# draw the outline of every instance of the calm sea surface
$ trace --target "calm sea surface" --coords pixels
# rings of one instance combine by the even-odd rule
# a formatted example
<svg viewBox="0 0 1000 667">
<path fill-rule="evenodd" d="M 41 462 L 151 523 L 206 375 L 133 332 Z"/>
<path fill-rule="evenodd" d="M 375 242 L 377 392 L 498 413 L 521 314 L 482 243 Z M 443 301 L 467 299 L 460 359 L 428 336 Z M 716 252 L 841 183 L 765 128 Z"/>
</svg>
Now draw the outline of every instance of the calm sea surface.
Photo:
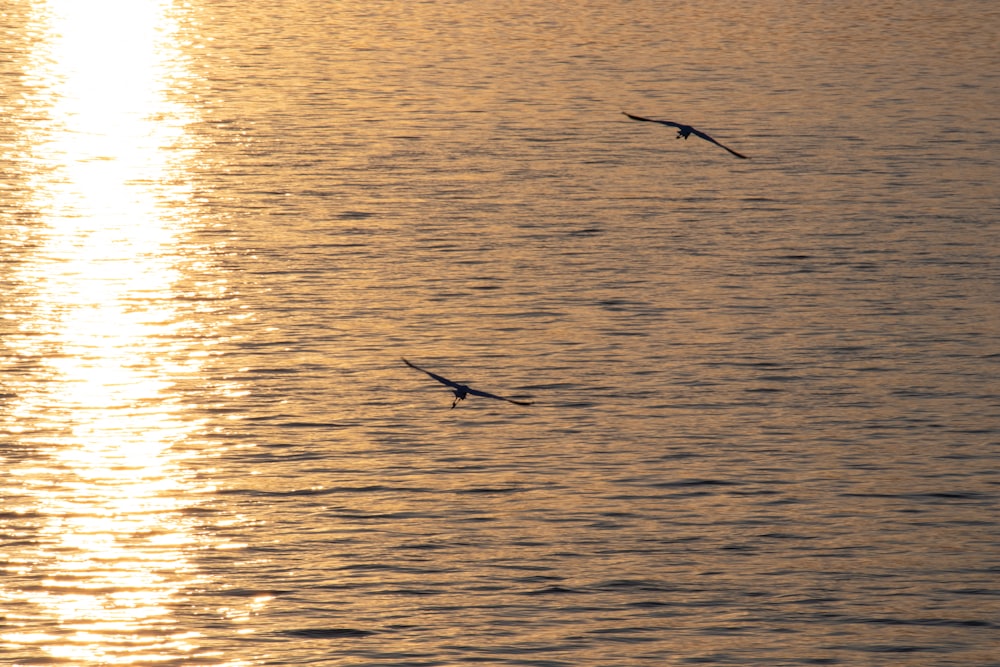
<svg viewBox="0 0 1000 667">
<path fill-rule="evenodd" d="M 0 15 L 0 660 L 5 665 L 347 666 L 515 665 L 577 667 L 689 665 L 1000 665 L 1000 6 L 989 0 L 866 2 L 519 0 L 468 2 L 137 0 L 3 0 Z M 671 128 L 628 120 L 621 111 L 690 123 L 751 159 L 742 161 L 698 137 L 677 141 Z M 471 396 L 452 411 L 450 390 L 400 360 L 532 406 Z"/>
</svg>

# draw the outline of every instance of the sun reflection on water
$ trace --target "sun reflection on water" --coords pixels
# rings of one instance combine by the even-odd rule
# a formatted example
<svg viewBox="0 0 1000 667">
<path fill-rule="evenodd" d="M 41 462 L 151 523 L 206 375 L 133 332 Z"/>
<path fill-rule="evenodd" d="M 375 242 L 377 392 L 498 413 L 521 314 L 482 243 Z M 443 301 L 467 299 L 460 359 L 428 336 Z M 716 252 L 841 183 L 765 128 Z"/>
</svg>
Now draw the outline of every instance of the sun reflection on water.
<svg viewBox="0 0 1000 667">
<path fill-rule="evenodd" d="M 2 447 L 4 515 L 13 517 L 26 539 L 6 555 L 0 589 L 7 625 L 0 635 L 10 654 L 34 662 L 41 656 L 93 664 L 141 664 L 197 656 L 195 637 L 173 618 L 183 588 L 204 584 L 189 554 L 202 546 L 187 512 L 203 492 L 193 471 L 195 452 L 183 445 L 199 430 L 199 419 L 188 414 L 176 384 L 195 375 L 207 354 L 205 336 L 189 336 L 195 326 L 176 288 L 184 277 L 184 237 L 190 193 L 182 172 L 196 149 L 186 131 L 195 113 L 171 97 L 171 87 L 185 76 L 181 54 L 171 44 L 180 14 L 167 0 L 51 0 L 35 5 L 27 29 L 34 33 L 29 69 L 23 73 L 21 164 L 26 187 L 17 206 L 33 224 L 25 225 L 17 244 L 21 249 L 4 300 L 2 353 L 19 371 L 6 377 L 0 427 L 14 442 Z"/>
</svg>

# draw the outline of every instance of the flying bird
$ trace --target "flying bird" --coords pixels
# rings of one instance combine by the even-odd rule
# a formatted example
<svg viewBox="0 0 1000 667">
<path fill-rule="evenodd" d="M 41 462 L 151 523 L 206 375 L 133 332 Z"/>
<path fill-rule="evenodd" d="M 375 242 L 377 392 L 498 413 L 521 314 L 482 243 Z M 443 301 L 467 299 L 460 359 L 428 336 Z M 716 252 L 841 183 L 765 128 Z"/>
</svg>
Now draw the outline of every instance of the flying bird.
<svg viewBox="0 0 1000 667">
<path fill-rule="evenodd" d="M 474 389 L 466 385 L 455 382 L 434 373 L 426 370 L 402 358 L 403 361 L 409 366 L 428 375 L 439 382 L 451 388 L 455 397 L 453 402 L 451 408 L 455 408 L 459 401 L 466 399 L 468 395 L 478 396 L 506 401 L 518 405 L 531 405 L 532 402 L 520 401 L 500 396 L 486 392 Z"/>
<path fill-rule="evenodd" d="M 676 139 L 686 139 L 692 134 L 719 146 L 738 158 L 745 159 L 749 159 L 748 157 L 729 148 L 716 140 L 707 134 L 696 129 L 691 126 L 678 123 L 672 121 L 652 119 L 636 116 L 623 111 L 622 113 L 632 120 L 658 123 L 667 126 L 677 128 L 678 132 Z"/>
</svg>

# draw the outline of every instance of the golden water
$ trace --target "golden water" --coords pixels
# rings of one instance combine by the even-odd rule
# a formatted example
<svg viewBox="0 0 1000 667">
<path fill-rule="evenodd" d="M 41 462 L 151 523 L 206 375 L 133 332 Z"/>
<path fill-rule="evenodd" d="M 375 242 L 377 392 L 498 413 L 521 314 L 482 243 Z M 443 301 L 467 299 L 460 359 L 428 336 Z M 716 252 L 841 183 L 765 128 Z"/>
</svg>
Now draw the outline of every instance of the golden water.
<svg viewBox="0 0 1000 667">
<path fill-rule="evenodd" d="M 0 662 L 13 665 L 516 664 L 530 665 L 801 664 L 990 665 L 996 654 L 998 280 L 997 10 L 989 3 L 851 3 L 838 9 L 782 3 L 421 3 L 12 0 L 0 12 L 5 60 L 0 76 L 0 364 Z M 494 393 L 534 399 L 529 408 L 472 396 L 454 411 L 446 388 L 403 364 L 399 357 Z M 621 110 L 694 124 L 752 159 L 738 161 L 712 144 L 622 117 Z"/>
</svg>

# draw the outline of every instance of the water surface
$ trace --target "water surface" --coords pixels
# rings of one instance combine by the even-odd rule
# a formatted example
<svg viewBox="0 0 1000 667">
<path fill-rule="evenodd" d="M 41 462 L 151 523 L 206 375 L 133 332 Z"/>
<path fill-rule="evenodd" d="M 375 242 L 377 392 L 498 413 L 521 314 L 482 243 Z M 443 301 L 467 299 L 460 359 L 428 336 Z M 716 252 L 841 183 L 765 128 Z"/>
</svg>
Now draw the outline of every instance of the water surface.
<svg viewBox="0 0 1000 667">
<path fill-rule="evenodd" d="M 15 0 L 4 13 L 1 113 L 0 480 L 0 655 L 11 664 L 335 665 L 992 665 L 997 656 L 1000 313 L 997 9 L 989 2 L 812 4 L 713 2 L 330 3 L 112 2 L 85 11 L 71 2 Z M 452 411 L 447 389 L 402 364 L 403 356 L 442 375 L 535 403 L 529 408 L 473 397 Z M 620 111 L 690 123 L 751 158 L 742 161 L 698 138 L 678 142 L 669 128 L 629 121 Z"/>
</svg>

